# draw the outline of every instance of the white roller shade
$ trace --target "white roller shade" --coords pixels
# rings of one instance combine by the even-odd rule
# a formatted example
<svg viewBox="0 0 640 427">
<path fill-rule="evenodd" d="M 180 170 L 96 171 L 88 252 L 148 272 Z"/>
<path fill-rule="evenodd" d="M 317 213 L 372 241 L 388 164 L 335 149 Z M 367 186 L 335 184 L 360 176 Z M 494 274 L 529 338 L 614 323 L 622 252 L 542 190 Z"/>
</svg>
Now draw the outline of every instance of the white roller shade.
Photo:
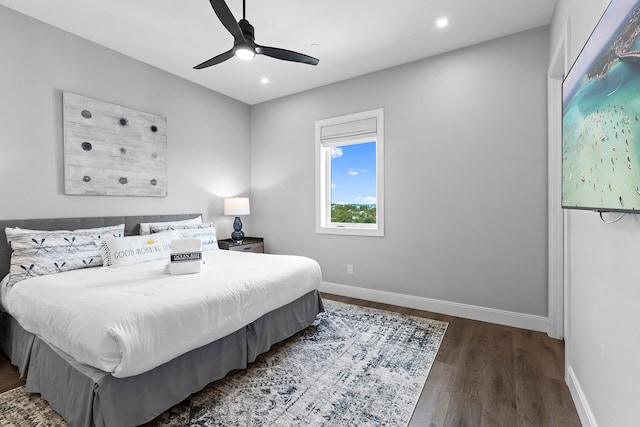
<svg viewBox="0 0 640 427">
<path fill-rule="evenodd" d="M 375 138 L 377 134 L 377 121 L 376 117 L 369 117 L 367 118 L 328 125 L 326 125 L 321 127 L 320 136 L 321 141 L 324 146 L 330 146 L 337 145 L 343 142 L 358 139 Z"/>
</svg>

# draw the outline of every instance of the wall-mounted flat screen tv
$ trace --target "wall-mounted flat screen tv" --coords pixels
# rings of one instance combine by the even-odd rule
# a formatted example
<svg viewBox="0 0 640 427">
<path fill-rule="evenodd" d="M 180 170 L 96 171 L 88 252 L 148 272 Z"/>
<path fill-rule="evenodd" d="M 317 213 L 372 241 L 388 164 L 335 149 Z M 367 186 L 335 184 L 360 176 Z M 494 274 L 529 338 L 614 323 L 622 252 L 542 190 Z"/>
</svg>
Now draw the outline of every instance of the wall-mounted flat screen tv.
<svg viewBox="0 0 640 427">
<path fill-rule="evenodd" d="M 615 211 L 640 213 L 640 0 L 612 0 L 563 82 L 562 159 L 562 207 L 567 208 L 586 209 L 598 211 Z"/>
</svg>

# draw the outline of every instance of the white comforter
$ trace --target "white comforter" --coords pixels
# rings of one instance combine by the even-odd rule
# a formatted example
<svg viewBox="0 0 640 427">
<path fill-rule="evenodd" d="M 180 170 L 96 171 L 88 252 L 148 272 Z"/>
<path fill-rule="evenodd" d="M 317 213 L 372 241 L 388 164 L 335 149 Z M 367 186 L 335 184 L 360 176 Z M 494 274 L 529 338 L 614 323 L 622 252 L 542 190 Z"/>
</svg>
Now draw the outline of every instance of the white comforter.
<svg viewBox="0 0 640 427">
<path fill-rule="evenodd" d="M 2 285 L 2 305 L 25 329 L 62 350 L 81 362 L 111 373 L 116 377 L 128 377 L 147 371 L 180 355 L 234 332 L 268 312 L 291 302 L 318 287 L 321 280 L 320 267 L 315 261 L 304 257 L 246 253 L 219 250 L 206 253 L 207 262 L 201 273 L 175 276 L 164 273 L 165 261 L 157 261 L 119 268 L 91 268 L 32 278 L 19 282 L 11 288 Z"/>
</svg>

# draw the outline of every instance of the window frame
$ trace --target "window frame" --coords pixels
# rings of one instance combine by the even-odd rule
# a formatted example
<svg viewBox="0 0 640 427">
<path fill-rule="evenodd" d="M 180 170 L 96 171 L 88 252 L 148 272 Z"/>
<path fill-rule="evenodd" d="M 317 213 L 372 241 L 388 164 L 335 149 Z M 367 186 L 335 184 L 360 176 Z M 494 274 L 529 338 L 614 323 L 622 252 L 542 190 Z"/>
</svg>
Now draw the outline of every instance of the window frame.
<svg viewBox="0 0 640 427">
<path fill-rule="evenodd" d="M 384 125 L 384 113 L 383 108 L 335 117 L 316 121 L 315 135 L 316 163 L 316 234 L 331 234 L 382 237 L 384 236 Z M 331 223 L 331 148 L 358 144 L 375 141 L 376 147 L 376 224 L 350 223 Z M 344 138 L 338 142 L 330 143 L 322 141 L 322 131 L 323 127 L 348 123 L 375 118 L 376 124 L 375 133 L 362 136 L 355 135 Z"/>
</svg>

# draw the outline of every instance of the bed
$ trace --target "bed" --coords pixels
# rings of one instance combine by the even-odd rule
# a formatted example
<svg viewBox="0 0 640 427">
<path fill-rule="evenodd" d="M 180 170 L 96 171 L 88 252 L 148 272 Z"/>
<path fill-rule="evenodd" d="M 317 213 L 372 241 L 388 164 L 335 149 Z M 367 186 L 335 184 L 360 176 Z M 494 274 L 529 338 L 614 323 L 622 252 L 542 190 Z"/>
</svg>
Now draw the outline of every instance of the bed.
<svg viewBox="0 0 640 427">
<path fill-rule="evenodd" d="M 121 269 L 89 268 L 32 278 L 14 285 L 9 293 L 2 292 L 3 304 L 11 302 L 13 313 L 0 312 L 0 346 L 26 380 L 25 390 L 42 396 L 71 426 L 130 426 L 145 423 L 232 370 L 243 369 L 274 344 L 310 326 L 323 307 L 319 293 L 320 273 L 316 263 L 303 257 L 237 253 L 230 251 L 211 251 L 202 273 L 212 274 L 212 280 L 222 280 L 225 276 L 236 284 L 226 290 L 223 285 L 206 286 L 207 276 L 201 273 L 181 276 L 171 276 L 161 271 L 164 261 L 160 260 Z M 65 328 L 39 329 L 32 320 L 38 317 L 51 322 L 73 302 L 65 303 L 64 292 L 75 295 L 83 289 L 83 283 L 100 279 L 85 301 L 110 300 L 110 304 L 119 306 L 115 318 L 103 321 L 109 328 L 107 336 L 113 336 L 118 355 L 94 360 L 66 342 L 61 330 L 73 331 L 67 341 L 76 343 L 81 329 L 63 317 Z M 73 230 L 124 224 L 124 235 L 138 235 L 140 223 L 172 221 L 192 218 L 198 214 L 75 218 L 34 220 L 0 220 L 0 279 L 9 271 L 11 250 L 6 242 L 5 226 L 39 230 Z M 132 331 L 129 343 L 114 333 L 136 308 L 152 287 L 154 293 L 166 293 L 173 303 L 166 306 L 170 310 L 183 305 L 189 317 L 172 327 L 171 319 L 182 319 L 174 312 L 169 312 L 167 324 L 160 318 L 147 317 L 145 322 L 151 329 L 138 330 L 126 322 L 123 330 Z M 125 270 L 132 279 L 119 305 L 116 296 L 103 293 L 105 287 L 121 280 L 114 270 Z M 99 339 L 102 316 L 113 310 L 102 310 L 98 304 L 92 310 L 92 330 Z M 158 351 L 144 347 L 145 333 L 165 340 Z M 40 295 L 39 310 L 28 309 L 30 293 Z M 189 324 L 197 338 L 186 338 L 179 323 Z M 160 302 L 153 302 L 148 315 L 157 314 Z M 227 298 L 215 304 L 216 291 Z M 199 295 L 192 301 L 184 296 L 191 293 Z M 259 288 L 247 288 L 257 282 Z M 175 294 L 176 285 L 182 290 Z M 110 322 L 120 322 L 114 327 Z"/>
</svg>

